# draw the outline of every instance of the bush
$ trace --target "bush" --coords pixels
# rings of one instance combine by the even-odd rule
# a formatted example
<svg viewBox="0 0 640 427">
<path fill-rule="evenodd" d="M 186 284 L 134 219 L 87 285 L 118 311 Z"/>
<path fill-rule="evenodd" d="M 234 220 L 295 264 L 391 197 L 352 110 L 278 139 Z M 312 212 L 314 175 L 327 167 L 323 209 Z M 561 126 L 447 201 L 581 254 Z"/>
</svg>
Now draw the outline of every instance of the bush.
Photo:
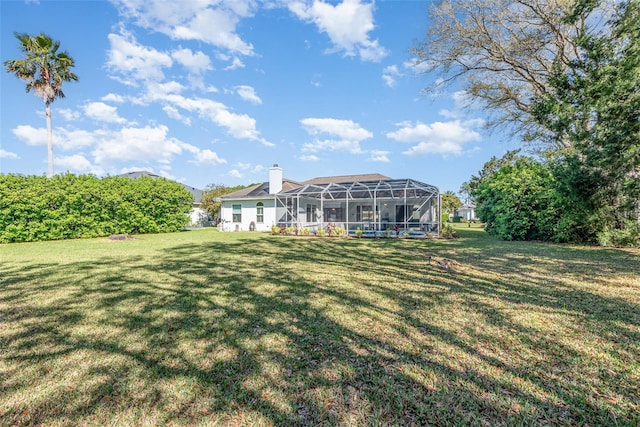
<svg viewBox="0 0 640 427">
<path fill-rule="evenodd" d="M 330 237 L 337 237 L 342 236 L 346 234 L 346 230 L 344 228 L 340 227 L 331 227 L 329 234 Z"/>
<path fill-rule="evenodd" d="M 640 223 L 631 221 L 626 221 L 623 229 L 609 229 L 602 231 L 597 235 L 598 243 L 602 246 L 629 247 L 640 247 Z"/>
<path fill-rule="evenodd" d="M 504 240 L 551 240 L 554 236 L 554 229 L 561 215 L 557 207 L 558 194 L 554 186 L 553 177 L 548 166 L 527 158 L 523 157 L 517 159 L 514 164 L 505 166 L 486 177 L 479 184 L 475 192 L 477 207 L 477 214 L 486 224 L 486 232 Z"/>
<path fill-rule="evenodd" d="M 457 233 L 455 229 L 449 224 L 448 224 L 443 227 L 443 228 L 441 232 L 441 237 L 448 239 L 453 239 L 457 237 Z"/>
<path fill-rule="evenodd" d="M 188 215 L 194 198 L 181 184 L 163 179 L 144 177 L 134 180 L 122 177 L 109 177 L 101 179 L 91 175 L 64 174 L 48 178 L 41 176 L 0 175 L 0 242 L 6 243 L 106 236 L 112 234 L 136 234 L 179 231 L 190 221 Z"/>
</svg>

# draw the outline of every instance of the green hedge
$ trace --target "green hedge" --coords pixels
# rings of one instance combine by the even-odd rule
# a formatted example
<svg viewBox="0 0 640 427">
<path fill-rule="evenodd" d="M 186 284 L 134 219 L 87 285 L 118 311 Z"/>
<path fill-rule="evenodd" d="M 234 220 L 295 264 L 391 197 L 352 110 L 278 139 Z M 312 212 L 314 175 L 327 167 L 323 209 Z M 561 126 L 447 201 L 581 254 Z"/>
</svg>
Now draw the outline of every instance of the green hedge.
<svg viewBox="0 0 640 427">
<path fill-rule="evenodd" d="M 140 234 L 179 231 L 188 223 L 188 215 L 194 197 L 181 184 L 167 180 L 147 177 L 132 179 L 121 177 L 98 178 L 94 176 L 66 174 L 47 178 L 43 176 L 0 175 L 0 243 L 99 237 L 114 234 Z"/>
</svg>

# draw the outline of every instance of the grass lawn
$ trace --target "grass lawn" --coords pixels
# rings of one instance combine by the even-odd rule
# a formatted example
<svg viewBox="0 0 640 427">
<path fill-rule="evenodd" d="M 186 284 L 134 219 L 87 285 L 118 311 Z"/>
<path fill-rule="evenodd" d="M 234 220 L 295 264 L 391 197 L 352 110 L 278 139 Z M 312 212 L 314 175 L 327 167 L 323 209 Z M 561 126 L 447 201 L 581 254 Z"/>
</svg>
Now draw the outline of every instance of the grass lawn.
<svg viewBox="0 0 640 427">
<path fill-rule="evenodd" d="M 640 251 L 497 241 L 477 229 L 462 229 L 454 241 L 300 238 L 253 233 L 220 233 L 210 229 L 172 234 L 140 236 L 131 241 L 87 240 L 0 245 L 0 425 L 475 425 L 534 425 L 627 426 L 640 424 Z M 455 260 L 448 271 L 436 263 L 444 258 Z"/>
</svg>

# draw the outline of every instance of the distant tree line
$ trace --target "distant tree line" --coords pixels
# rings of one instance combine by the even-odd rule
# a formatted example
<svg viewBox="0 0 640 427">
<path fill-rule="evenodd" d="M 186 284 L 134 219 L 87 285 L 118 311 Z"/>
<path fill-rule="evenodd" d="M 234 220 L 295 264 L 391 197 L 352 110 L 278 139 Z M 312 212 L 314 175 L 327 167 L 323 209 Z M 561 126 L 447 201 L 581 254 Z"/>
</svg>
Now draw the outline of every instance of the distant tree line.
<svg viewBox="0 0 640 427">
<path fill-rule="evenodd" d="M 444 74 L 444 82 L 459 82 L 469 96 L 497 114 L 492 124 L 507 124 L 537 151 L 535 156 L 524 156 L 511 151 L 501 159 L 493 158 L 461 188 L 461 192 L 473 196 L 477 206 L 476 214 L 487 223 L 487 231 L 503 239 L 536 239 L 563 242 L 596 242 L 603 245 L 640 246 L 640 3 L 636 1 L 578 0 L 569 2 L 562 0 L 447 0 L 437 4 L 431 12 L 435 23 L 416 53 L 432 67 Z"/>
<path fill-rule="evenodd" d="M 131 179 L 123 177 L 110 177 L 100 178 L 90 175 L 63 174 L 47 178 L 43 176 L 26 176 L 10 174 L 0 176 L 0 243 L 98 237 L 116 234 L 137 234 L 181 231 L 189 220 L 188 216 L 193 202 L 193 195 L 180 184 L 169 180 L 146 177 Z"/>
</svg>

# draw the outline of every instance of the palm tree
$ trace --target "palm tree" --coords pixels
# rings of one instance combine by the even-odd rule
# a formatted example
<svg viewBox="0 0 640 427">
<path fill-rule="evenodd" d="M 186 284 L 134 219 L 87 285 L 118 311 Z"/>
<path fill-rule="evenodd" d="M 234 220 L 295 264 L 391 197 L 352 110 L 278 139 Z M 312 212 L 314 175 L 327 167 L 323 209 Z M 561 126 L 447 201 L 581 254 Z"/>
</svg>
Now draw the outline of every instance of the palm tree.
<svg viewBox="0 0 640 427">
<path fill-rule="evenodd" d="M 4 65 L 8 73 L 14 73 L 17 77 L 26 81 L 26 92 L 32 91 L 44 101 L 46 113 L 48 152 L 48 177 L 53 176 L 53 149 L 50 105 L 54 100 L 65 96 L 62 90 L 63 83 L 73 80 L 77 82 L 78 78 L 70 69 L 75 65 L 72 57 L 66 52 L 58 52 L 61 42 L 55 41 L 43 33 L 33 36 L 23 33 L 14 33 L 20 44 L 20 49 L 25 53 L 25 57 L 21 59 L 4 61 Z"/>
</svg>

